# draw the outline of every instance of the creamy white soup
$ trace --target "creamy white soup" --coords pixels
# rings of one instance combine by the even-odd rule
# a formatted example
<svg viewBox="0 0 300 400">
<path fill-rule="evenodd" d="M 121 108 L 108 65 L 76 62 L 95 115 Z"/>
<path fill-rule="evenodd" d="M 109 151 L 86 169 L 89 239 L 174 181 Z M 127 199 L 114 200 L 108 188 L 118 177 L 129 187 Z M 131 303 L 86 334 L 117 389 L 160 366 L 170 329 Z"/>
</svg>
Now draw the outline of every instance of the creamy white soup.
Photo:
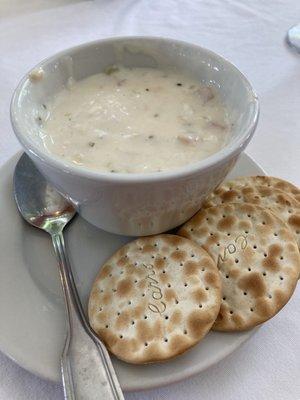
<svg viewBox="0 0 300 400">
<path fill-rule="evenodd" d="M 72 82 L 65 88 L 50 102 L 42 105 L 44 115 L 38 117 L 41 128 L 41 135 L 44 145 L 49 152 L 78 165 L 105 172 L 140 173 L 168 171 L 203 159 L 218 151 L 227 143 L 230 133 L 230 124 L 226 110 L 216 90 L 177 72 L 148 68 L 126 68 L 113 66 L 103 72 L 80 81 Z"/>
</svg>

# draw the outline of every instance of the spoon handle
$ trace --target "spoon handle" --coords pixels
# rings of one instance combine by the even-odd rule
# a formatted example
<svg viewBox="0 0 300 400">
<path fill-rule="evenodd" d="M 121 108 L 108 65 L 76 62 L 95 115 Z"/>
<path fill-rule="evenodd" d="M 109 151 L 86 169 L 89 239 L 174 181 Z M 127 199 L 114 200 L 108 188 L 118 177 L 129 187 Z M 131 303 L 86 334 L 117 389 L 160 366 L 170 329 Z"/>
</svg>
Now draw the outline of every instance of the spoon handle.
<svg viewBox="0 0 300 400">
<path fill-rule="evenodd" d="M 62 231 L 52 235 L 52 240 L 58 261 L 62 285 L 66 304 L 68 319 L 67 336 L 61 360 L 61 368 L 65 398 L 67 400 L 120 400 L 124 399 L 121 389 L 114 370 L 108 353 L 105 347 L 102 343 L 95 335 L 89 326 L 85 318 L 74 280 L 69 261 L 67 257 Z"/>
</svg>

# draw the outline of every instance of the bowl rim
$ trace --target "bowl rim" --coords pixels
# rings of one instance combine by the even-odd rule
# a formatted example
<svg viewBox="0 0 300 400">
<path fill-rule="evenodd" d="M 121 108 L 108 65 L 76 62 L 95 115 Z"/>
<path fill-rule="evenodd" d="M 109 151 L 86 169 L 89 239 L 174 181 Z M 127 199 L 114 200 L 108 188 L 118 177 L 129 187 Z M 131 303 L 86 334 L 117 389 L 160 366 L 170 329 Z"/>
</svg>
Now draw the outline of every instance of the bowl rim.
<svg viewBox="0 0 300 400">
<path fill-rule="evenodd" d="M 27 72 L 19 82 L 12 96 L 10 107 L 10 116 L 12 127 L 17 138 L 24 148 L 27 153 L 36 157 L 45 164 L 64 171 L 69 174 L 86 178 L 110 182 L 127 183 L 154 182 L 170 180 L 182 178 L 206 170 L 223 162 L 239 154 L 246 146 L 253 135 L 258 122 L 259 114 L 259 103 L 257 94 L 248 80 L 242 72 L 232 63 L 222 56 L 210 50 L 196 44 L 171 38 L 158 36 L 115 36 L 87 42 L 68 48 L 42 60 Z M 217 152 L 204 159 L 166 171 L 157 172 L 135 173 L 115 173 L 98 171 L 84 166 L 75 165 L 70 161 L 64 160 L 55 154 L 47 153 L 47 151 L 35 144 L 19 123 L 17 116 L 19 108 L 17 104 L 25 83 L 30 73 L 35 70 L 54 60 L 90 46 L 100 45 L 109 42 L 116 42 L 129 41 L 131 40 L 138 40 L 163 41 L 169 43 L 186 46 L 200 50 L 212 57 L 218 59 L 237 74 L 248 90 L 249 94 L 252 98 L 253 107 L 249 112 L 251 117 L 242 132 L 235 140 L 230 142 Z"/>
</svg>

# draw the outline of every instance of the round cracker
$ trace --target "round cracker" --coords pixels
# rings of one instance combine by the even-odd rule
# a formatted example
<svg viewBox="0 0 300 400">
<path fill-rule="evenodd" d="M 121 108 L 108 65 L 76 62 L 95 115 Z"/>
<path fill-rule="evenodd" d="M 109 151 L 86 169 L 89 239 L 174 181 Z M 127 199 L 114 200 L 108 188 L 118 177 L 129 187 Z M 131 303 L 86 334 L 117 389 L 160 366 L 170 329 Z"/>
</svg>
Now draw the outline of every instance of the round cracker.
<svg viewBox="0 0 300 400">
<path fill-rule="evenodd" d="M 300 203 L 292 196 L 283 192 L 282 190 L 269 187 L 252 185 L 244 186 L 239 185 L 240 180 L 239 179 L 223 184 L 211 194 L 203 204 L 201 208 L 205 208 L 226 203 L 242 203 L 244 202 L 254 204 L 271 210 L 287 224 L 296 236 L 299 249 L 300 247 Z"/>
<path fill-rule="evenodd" d="M 126 245 L 116 252 L 102 267 L 93 285 L 90 296 L 88 309 L 91 326 L 113 354 L 117 357 L 125 361 L 136 364 L 167 360 L 180 354 L 196 344 L 208 333 L 218 314 L 221 302 L 221 280 L 216 265 L 208 253 L 195 243 L 187 239 L 178 236 L 165 234 L 150 237 L 140 238 Z"/>
<path fill-rule="evenodd" d="M 214 330 L 225 331 L 236 331 L 249 329 L 271 318 L 287 303 L 295 288 L 300 269 L 300 257 L 295 237 L 285 223 L 270 211 L 261 207 L 246 203 L 230 203 L 201 210 L 179 230 L 179 234 L 197 242 L 210 254 L 217 264 L 222 278 L 222 303 L 219 315 L 213 327 Z"/>
<path fill-rule="evenodd" d="M 300 189 L 296 186 L 289 182 L 279 178 L 267 176 L 243 176 L 226 182 L 221 185 L 225 188 L 229 189 L 232 185 L 251 186 L 255 185 L 260 186 L 264 186 L 268 187 L 272 189 L 278 189 L 292 196 L 300 203 Z"/>
</svg>

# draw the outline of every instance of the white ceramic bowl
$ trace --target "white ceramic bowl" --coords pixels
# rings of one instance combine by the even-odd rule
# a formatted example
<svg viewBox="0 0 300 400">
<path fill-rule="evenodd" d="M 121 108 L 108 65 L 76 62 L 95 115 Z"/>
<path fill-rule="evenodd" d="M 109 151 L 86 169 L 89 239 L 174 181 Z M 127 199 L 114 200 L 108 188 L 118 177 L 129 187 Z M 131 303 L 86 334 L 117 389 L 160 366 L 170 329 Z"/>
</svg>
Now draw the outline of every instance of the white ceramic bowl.
<svg viewBox="0 0 300 400">
<path fill-rule="evenodd" d="M 35 69 L 41 68 L 44 72 L 43 78 L 35 82 L 30 81 L 28 74 L 22 79 L 13 96 L 11 107 L 11 119 L 13 128 L 25 151 L 49 181 L 53 183 L 62 194 L 73 201 L 82 217 L 98 227 L 110 232 L 134 236 L 160 233 L 180 225 L 192 216 L 200 207 L 203 200 L 225 177 L 235 164 L 239 155 L 247 145 L 253 134 L 257 124 L 259 109 L 257 97 L 250 84 L 237 68 L 230 63 L 214 53 L 198 46 L 170 39 L 154 37 L 128 37 L 101 40 L 66 50 L 41 62 Z M 108 66 L 118 62 L 129 67 L 162 67 L 175 66 L 180 71 L 188 73 L 203 83 L 215 86 L 228 108 L 233 124 L 232 136 L 228 144 L 222 150 L 203 160 L 168 172 L 141 174 L 109 173 L 99 172 L 75 165 L 47 152 L 43 146 L 39 134 L 38 116 L 43 113 L 42 104 L 61 89 L 70 77 L 79 80 L 100 72 Z"/>
</svg>

